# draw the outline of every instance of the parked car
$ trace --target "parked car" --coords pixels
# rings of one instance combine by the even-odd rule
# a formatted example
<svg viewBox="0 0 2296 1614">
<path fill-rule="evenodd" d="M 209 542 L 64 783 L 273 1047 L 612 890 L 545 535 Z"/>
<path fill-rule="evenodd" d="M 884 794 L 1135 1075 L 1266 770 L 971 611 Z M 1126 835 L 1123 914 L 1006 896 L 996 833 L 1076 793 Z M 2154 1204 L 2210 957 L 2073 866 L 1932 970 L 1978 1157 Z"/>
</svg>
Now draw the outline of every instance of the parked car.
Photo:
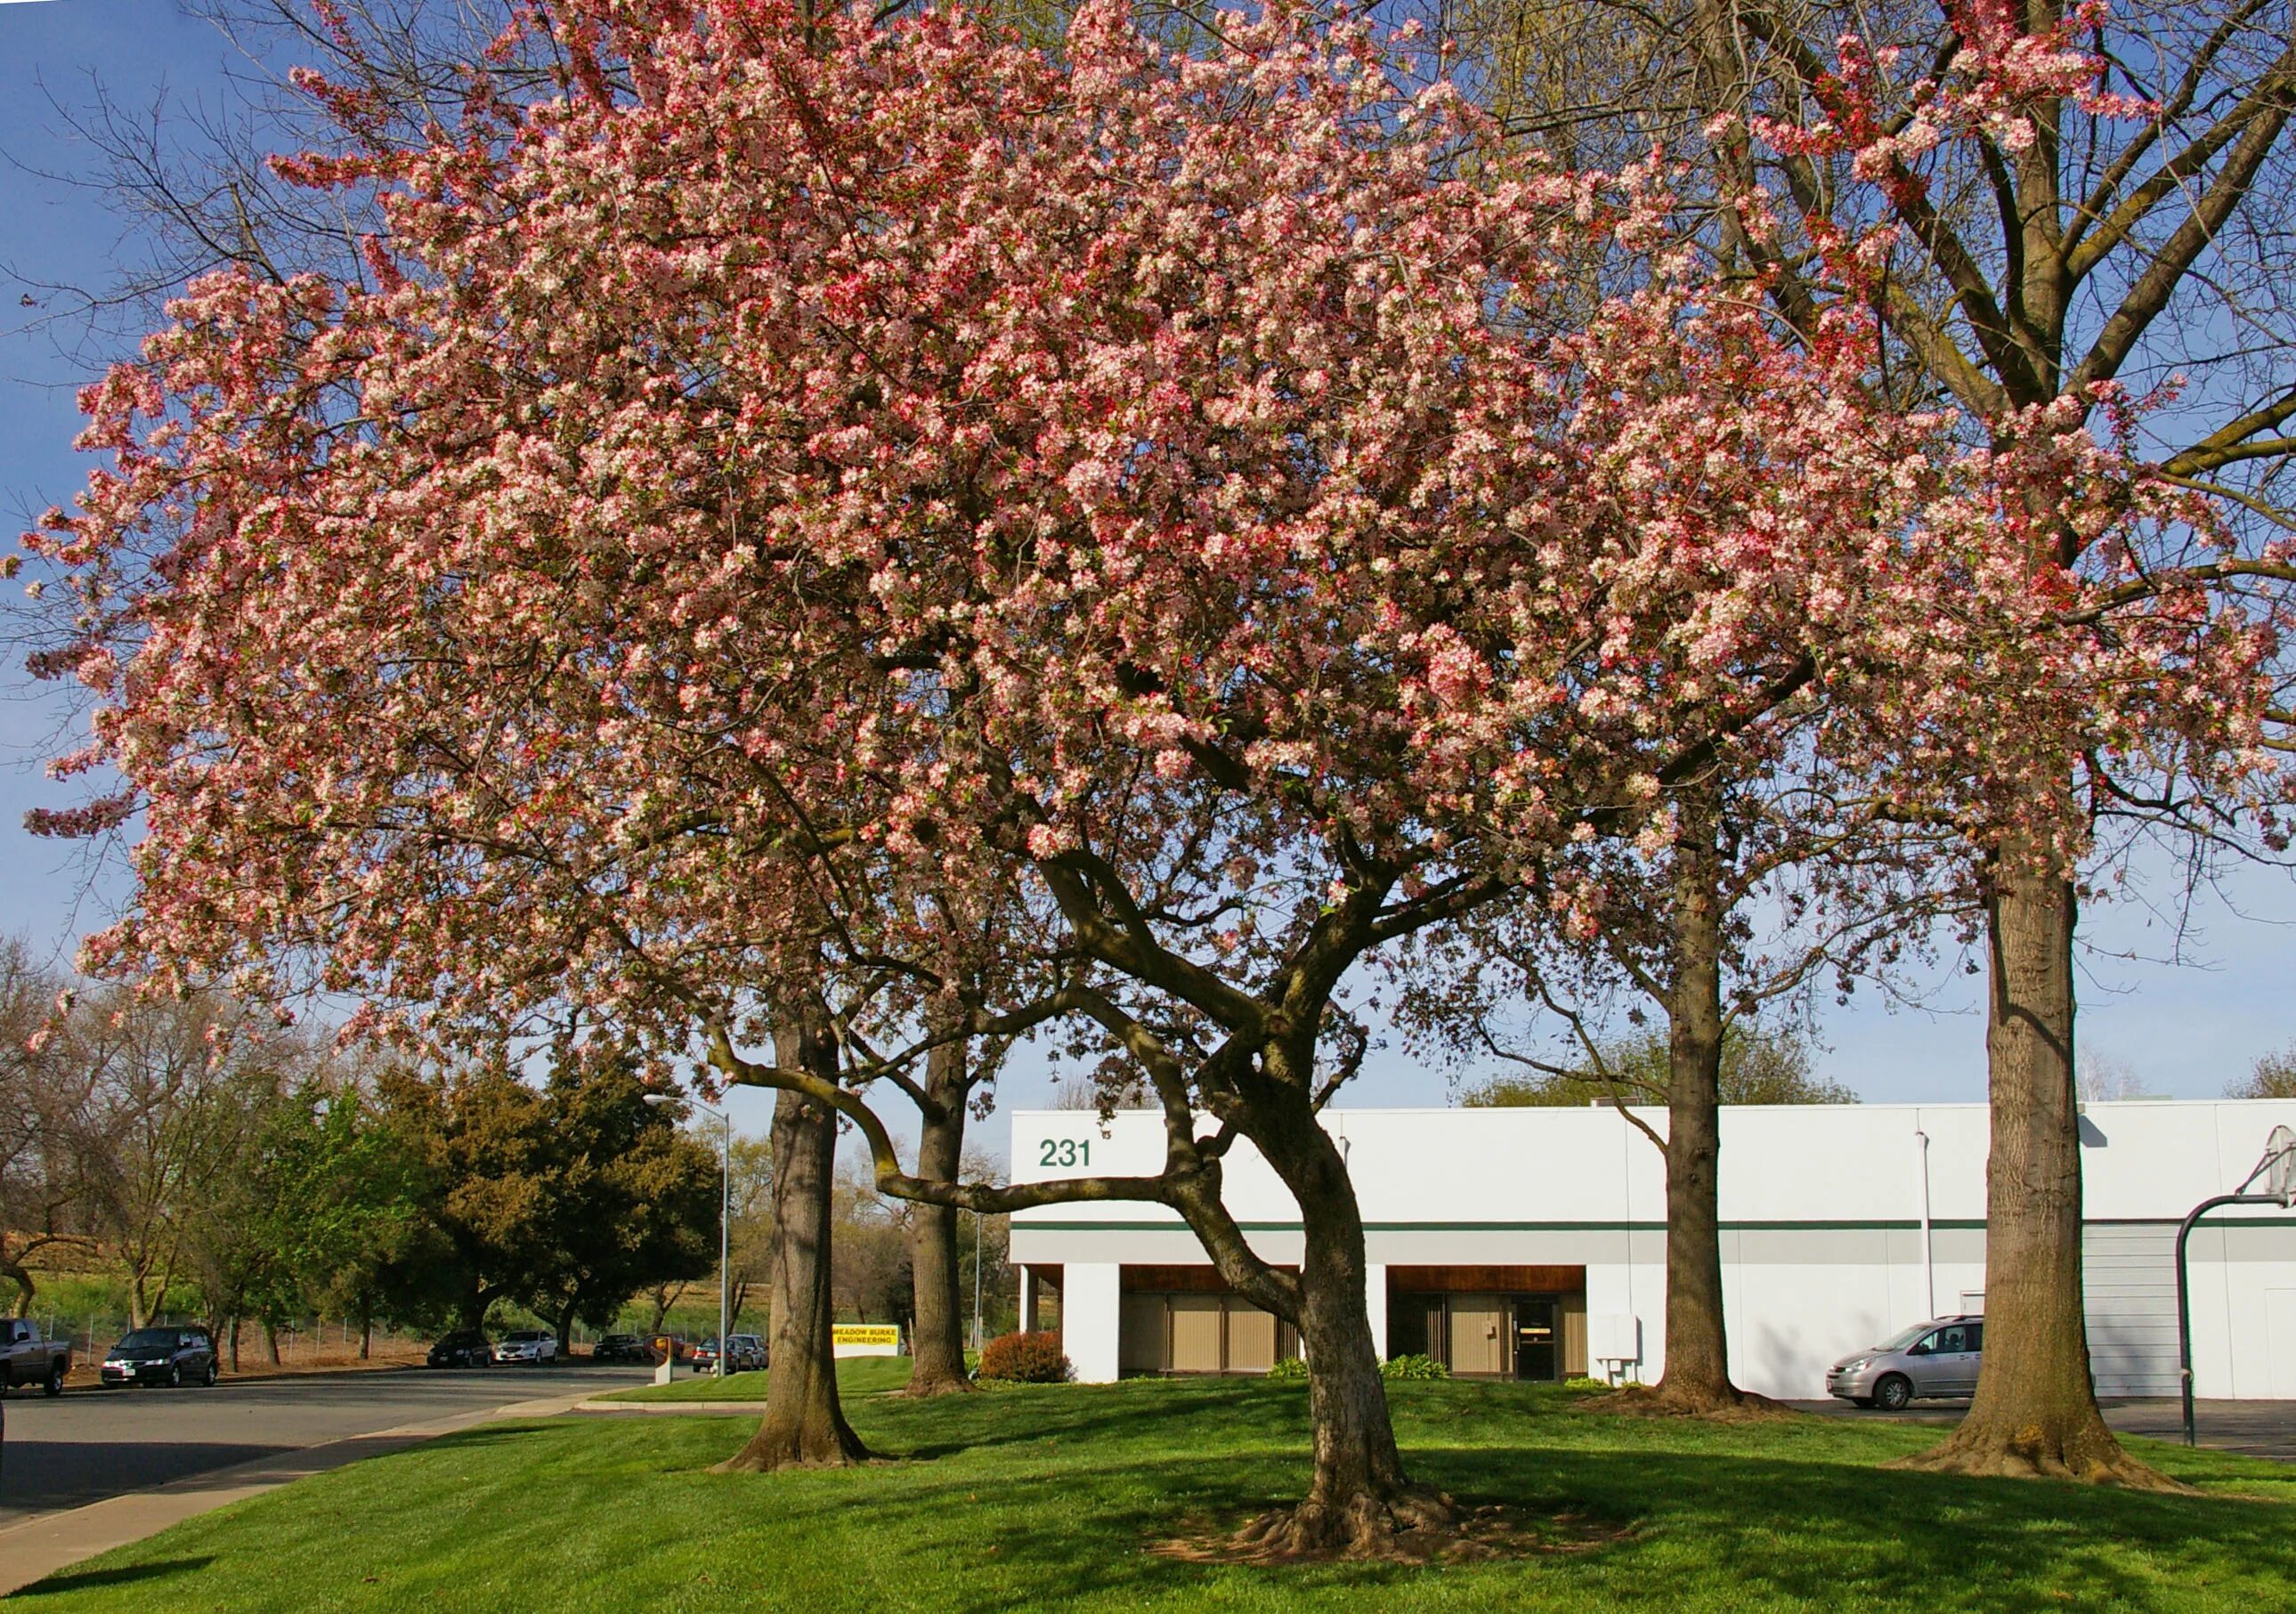
<svg viewBox="0 0 2296 1614">
<path fill-rule="evenodd" d="M 193 1324 L 141 1328 L 123 1337 L 108 1351 L 99 1369 L 99 1382 L 107 1389 L 134 1383 L 180 1386 L 196 1383 L 212 1386 L 217 1380 L 218 1367 L 214 1340 L 206 1328 Z"/>
<path fill-rule="evenodd" d="M 1859 1405 L 1899 1411 L 1915 1397 L 1964 1397 L 1974 1393 L 1981 1360 L 1983 1322 L 1981 1315 L 1964 1315 L 1930 1320 L 1905 1330 L 1870 1349 L 1839 1360 L 1826 1373 L 1827 1392 Z"/>
<path fill-rule="evenodd" d="M 636 1334 L 605 1334 L 593 1347 L 593 1358 L 600 1362 L 619 1362 L 650 1364 L 657 1360 L 659 1354 L 643 1339 Z"/>
<path fill-rule="evenodd" d="M 761 1370 L 767 1366 L 767 1348 L 758 1335 L 737 1334 L 729 1337 L 726 1357 L 725 1373 L 729 1374 L 744 1371 Z M 690 1359 L 696 1372 L 707 1373 L 713 1371 L 719 1355 L 718 1340 L 713 1336 L 693 1348 Z"/>
<path fill-rule="evenodd" d="M 482 1331 L 472 1330 L 458 1330 L 447 1334 L 432 1346 L 426 1358 L 427 1365 L 432 1368 L 484 1367 L 492 1364 L 494 1347 Z"/>
<path fill-rule="evenodd" d="M 0 1396 L 14 1387 L 38 1384 L 49 1397 L 60 1396 L 70 1364 L 70 1341 L 45 1340 L 36 1323 L 27 1319 L 0 1319 Z"/>
<path fill-rule="evenodd" d="M 537 1364 L 554 1363 L 558 1359 L 559 1347 L 555 1334 L 545 1330 L 521 1330 L 509 1332 L 494 1348 L 494 1361 L 499 1364 L 523 1363 Z"/>
</svg>

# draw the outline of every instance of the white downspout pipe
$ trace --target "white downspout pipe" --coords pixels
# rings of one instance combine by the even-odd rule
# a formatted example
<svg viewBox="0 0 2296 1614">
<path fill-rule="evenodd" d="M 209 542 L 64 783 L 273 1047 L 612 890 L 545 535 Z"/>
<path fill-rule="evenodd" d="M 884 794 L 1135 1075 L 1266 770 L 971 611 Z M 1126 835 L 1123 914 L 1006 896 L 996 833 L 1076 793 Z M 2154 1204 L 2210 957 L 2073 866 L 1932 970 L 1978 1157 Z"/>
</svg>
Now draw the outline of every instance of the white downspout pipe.
<svg viewBox="0 0 2296 1614">
<path fill-rule="evenodd" d="M 1917 1111 L 1917 1125 L 1915 1135 L 1918 1146 L 1921 1196 L 1920 1227 L 1925 1301 L 1925 1316 L 1934 1317 L 1938 1315 L 1935 1296 L 1930 1171 L 1929 1165 L 1930 1138 L 1919 1126 Z"/>
</svg>

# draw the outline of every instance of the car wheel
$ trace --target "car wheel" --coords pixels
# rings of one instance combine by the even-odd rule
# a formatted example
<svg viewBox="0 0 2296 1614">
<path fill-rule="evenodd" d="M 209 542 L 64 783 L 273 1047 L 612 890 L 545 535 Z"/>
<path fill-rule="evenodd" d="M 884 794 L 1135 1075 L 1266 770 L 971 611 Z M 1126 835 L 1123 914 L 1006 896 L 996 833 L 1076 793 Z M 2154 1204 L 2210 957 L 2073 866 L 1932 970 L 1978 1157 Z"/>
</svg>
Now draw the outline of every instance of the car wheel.
<svg viewBox="0 0 2296 1614">
<path fill-rule="evenodd" d="M 217 1384 L 219 1375 L 219 1369 L 216 1361 L 210 1360 L 207 1364 L 204 1374 L 204 1383 L 206 1387 L 212 1388 Z"/>
<path fill-rule="evenodd" d="M 50 1397 L 60 1397 L 63 1391 L 65 1372 L 62 1364 L 53 1364 L 44 1384 L 44 1394 Z"/>
<path fill-rule="evenodd" d="M 1892 1373 L 1885 1376 L 1876 1384 L 1873 1399 L 1874 1405 L 1883 1410 L 1894 1412 L 1903 1410 L 1913 1399 L 1911 1381 L 1903 1375 Z"/>
<path fill-rule="evenodd" d="M 181 1364 L 171 1364 L 168 1373 L 168 1383 L 170 1388 L 181 1388 L 184 1382 Z"/>
</svg>

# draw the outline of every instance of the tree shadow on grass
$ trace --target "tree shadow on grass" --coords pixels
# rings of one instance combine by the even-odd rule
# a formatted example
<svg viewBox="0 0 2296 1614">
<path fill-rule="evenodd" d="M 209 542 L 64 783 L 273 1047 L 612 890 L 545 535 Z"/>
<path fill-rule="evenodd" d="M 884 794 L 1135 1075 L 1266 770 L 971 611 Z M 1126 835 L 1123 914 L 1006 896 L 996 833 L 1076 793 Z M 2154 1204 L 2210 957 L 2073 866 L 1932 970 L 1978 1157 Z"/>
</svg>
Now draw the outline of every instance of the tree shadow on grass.
<svg viewBox="0 0 2296 1614">
<path fill-rule="evenodd" d="M 45 1577 L 9 1595 L 11 1601 L 144 1582 L 201 1570 L 215 1561 L 212 1557 L 205 1556 L 167 1560 L 116 1568 L 63 1572 Z"/>
<path fill-rule="evenodd" d="M 1135 1381 L 1119 1387 L 1027 1387 L 933 1403 L 906 1403 L 897 1431 L 882 1432 L 887 1454 L 926 1462 L 970 1451 L 1036 1443 L 1078 1440 L 1160 1446 L 1169 1438 L 1174 1420 L 1185 1419 L 1193 1438 L 1207 1449 L 1275 1443 L 1304 1449 L 1309 1434 L 1306 1395 L 1280 1391 L 1273 1396 L 1251 1381 L 1171 1380 L 1151 1384 Z M 880 1432 L 873 1422 L 860 1431 L 876 1446 Z"/>
<path fill-rule="evenodd" d="M 1652 1452 L 1420 1448 L 1411 1453 L 1414 1474 L 1473 1504 L 1495 1503 L 1635 1528 L 1604 1547 L 1576 1555 L 1472 1565 L 1328 1564 L 1305 1568 L 1191 1564 L 1143 1550 L 1179 1535 L 1238 1526 L 1306 1484 L 1304 1453 L 1093 1467 L 997 1484 L 993 1544 L 953 1544 L 934 1523 L 980 1502 L 980 1480 L 914 1484 L 869 1500 L 882 1541 L 918 1543 L 916 1572 L 939 1608 L 982 1613 L 1012 1607 L 1016 1581 L 1032 1606 L 1059 1607 L 1081 1599 L 1193 1601 L 1240 1576 L 1278 1595 L 1324 1586 L 1375 1594 L 1382 1607 L 1404 1607 L 1451 1577 L 1475 1578 L 1503 1601 L 1538 1598 L 1560 1606 L 1873 1607 L 2013 1614 L 2073 1609 L 2268 1608 L 2296 1578 L 2296 1512 L 2274 1501 L 2141 1495 L 2062 1484 L 1900 1473 L 1826 1462 Z M 1001 1567 L 995 1585 L 964 1571 L 972 1553 Z"/>
</svg>

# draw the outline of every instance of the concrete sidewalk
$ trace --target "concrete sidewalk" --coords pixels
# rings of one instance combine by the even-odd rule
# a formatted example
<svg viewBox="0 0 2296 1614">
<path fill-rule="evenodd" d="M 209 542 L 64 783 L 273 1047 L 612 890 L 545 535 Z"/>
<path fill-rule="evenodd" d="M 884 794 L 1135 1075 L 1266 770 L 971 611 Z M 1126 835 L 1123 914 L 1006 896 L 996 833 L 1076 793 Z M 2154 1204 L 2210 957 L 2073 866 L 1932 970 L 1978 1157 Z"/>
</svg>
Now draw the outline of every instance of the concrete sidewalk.
<svg viewBox="0 0 2296 1614">
<path fill-rule="evenodd" d="M 185 1520 L 304 1478 L 480 1424 L 509 1419 L 553 1416 L 570 1411 L 592 1392 L 585 1391 L 559 1397 L 521 1401 L 343 1439 L 201 1474 L 67 1511 L 44 1514 L 0 1532 L 0 1596 L 6 1596 L 101 1553 L 148 1537 Z"/>
</svg>

